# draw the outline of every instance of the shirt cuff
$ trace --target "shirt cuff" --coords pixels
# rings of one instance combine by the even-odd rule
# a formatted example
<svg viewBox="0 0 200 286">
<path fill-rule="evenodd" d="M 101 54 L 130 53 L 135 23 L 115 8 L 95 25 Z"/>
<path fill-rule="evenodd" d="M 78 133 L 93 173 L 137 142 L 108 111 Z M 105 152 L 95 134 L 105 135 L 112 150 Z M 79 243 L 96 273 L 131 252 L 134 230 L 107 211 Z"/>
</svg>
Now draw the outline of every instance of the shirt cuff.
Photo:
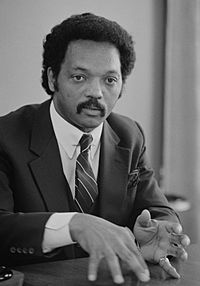
<svg viewBox="0 0 200 286">
<path fill-rule="evenodd" d="M 45 226 L 43 239 L 42 246 L 43 253 L 47 253 L 50 252 L 56 248 L 64 246 L 75 243 L 72 239 L 70 233 L 69 229 L 69 225 L 70 221 L 72 218 L 76 213 L 77 212 L 70 212 L 66 213 L 55 213 L 51 215 Z"/>
</svg>

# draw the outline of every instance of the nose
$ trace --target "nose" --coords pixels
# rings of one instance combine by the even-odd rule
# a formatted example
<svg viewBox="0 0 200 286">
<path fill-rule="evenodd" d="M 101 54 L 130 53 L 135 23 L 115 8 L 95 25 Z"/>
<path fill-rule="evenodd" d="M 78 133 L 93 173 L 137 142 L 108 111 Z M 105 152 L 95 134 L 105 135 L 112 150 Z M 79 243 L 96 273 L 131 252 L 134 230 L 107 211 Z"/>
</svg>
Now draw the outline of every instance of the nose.
<svg viewBox="0 0 200 286">
<path fill-rule="evenodd" d="M 95 98 L 100 99 L 103 97 L 103 92 L 101 84 L 99 80 L 97 79 L 93 79 L 93 81 L 92 79 L 88 85 L 87 89 L 86 94 L 87 97 L 91 97 Z"/>
</svg>

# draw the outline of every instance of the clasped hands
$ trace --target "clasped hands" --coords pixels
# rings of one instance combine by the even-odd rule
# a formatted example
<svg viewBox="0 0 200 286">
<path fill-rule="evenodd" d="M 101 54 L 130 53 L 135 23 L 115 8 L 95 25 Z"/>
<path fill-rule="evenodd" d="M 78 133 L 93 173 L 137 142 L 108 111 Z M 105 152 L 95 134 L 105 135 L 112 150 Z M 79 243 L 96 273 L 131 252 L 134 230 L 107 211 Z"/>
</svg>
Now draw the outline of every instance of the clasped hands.
<svg viewBox="0 0 200 286">
<path fill-rule="evenodd" d="M 187 254 L 185 247 L 189 245 L 190 241 L 187 235 L 182 234 L 182 229 L 180 224 L 167 221 L 160 221 L 152 219 L 148 210 L 144 210 L 136 221 L 133 232 L 127 228 L 118 226 L 108 221 L 98 217 L 86 214 L 78 214 L 74 215 L 70 222 L 69 228 L 73 240 L 81 245 L 82 248 L 89 253 L 88 278 L 91 281 L 95 281 L 97 277 L 97 273 L 100 262 L 104 257 L 106 260 L 114 282 L 119 284 L 124 282 L 119 260 L 123 261 L 128 265 L 129 269 L 133 271 L 140 281 L 147 282 L 150 278 L 149 270 L 145 261 L 156 263 L 159 263 L 162 268 L 174 278 L 178 278 L 180 277 L 175 268 L 170 263 L 167 257 L 169 255 L 185 260 L 187 259 Z M 135 238 L 141 247 L 139 249 L 135 242 Z"/>
</svg>

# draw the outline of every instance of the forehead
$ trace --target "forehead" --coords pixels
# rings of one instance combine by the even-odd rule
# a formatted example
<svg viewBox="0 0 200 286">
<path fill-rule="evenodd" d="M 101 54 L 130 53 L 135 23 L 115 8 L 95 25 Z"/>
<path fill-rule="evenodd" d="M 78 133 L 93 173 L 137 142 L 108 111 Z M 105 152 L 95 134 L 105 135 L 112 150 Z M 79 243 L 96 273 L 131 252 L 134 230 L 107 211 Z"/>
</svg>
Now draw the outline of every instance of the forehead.
<svg viewBox="0 0 200 286">
<path fill-rule="evenodd" d="M 66 52 L 65 57 L 63 64 L 69 67 L 74 68 L 80 67 L 88 69 L 97 70 L 102 69 L 106 71 L 111 70 L 118 72 L 121 72 L 120 55 L 118 49 L 113 45 L 109 43 L 105 42 L 97 42 L 89 40 L 78 40 L 70 42 Z"/>
</svg>

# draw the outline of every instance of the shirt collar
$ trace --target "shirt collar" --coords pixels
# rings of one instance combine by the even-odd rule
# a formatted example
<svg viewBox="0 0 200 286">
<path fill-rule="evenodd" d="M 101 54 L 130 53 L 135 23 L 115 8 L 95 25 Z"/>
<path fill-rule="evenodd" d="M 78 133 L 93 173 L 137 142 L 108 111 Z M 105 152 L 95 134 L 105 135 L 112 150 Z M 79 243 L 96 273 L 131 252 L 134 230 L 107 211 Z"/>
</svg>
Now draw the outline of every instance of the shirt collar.
<svg viewBox="0 0 200 286">
<path fill-rule="evenodd" d="M 68 155 L 70 159 L 72 159 L 74 155 L 75 151 L 80 139 L 84 133 L 80 130 L 68 122 L 63 119 L 57 112 L 52 101 L 50 107 L 50 115 L 53 127 L 58 143 L 61 144 L 65 151 Z M 93 137 L 93 141 L 91 147 L 91 158 L 93 159 L 94 156 L 96 152 L 99 147 L 101 134 L 102 133 L 103 123 L 101 123 L 97 128 L 93 129 L 90 133 Z"/>
</svg>

